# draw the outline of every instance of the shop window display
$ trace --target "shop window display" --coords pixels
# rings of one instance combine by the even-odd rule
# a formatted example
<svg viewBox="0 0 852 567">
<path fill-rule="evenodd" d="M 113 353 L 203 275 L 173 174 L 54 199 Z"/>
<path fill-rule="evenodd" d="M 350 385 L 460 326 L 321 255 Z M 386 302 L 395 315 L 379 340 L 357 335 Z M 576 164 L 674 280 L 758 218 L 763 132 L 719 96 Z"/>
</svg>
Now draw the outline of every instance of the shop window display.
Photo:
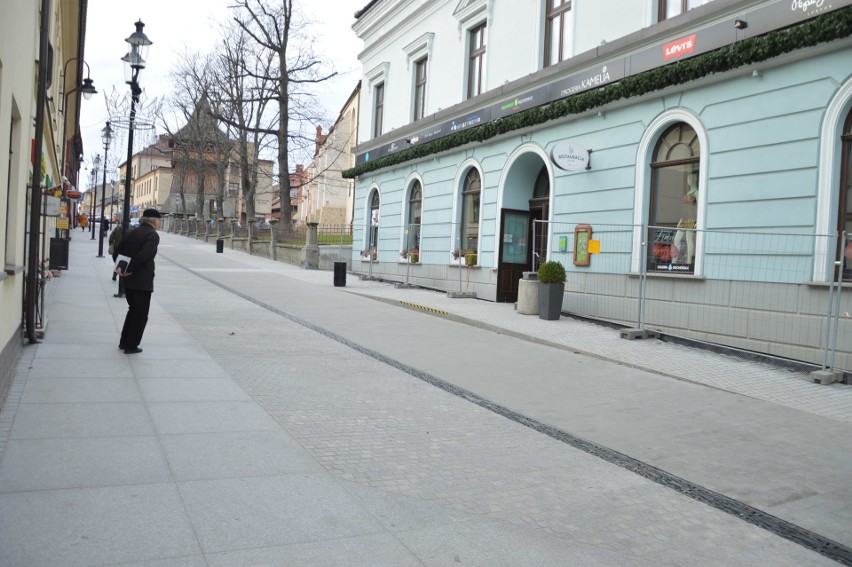
<svg viewBox="0 0 852 567">
<path fill-rule="evenodd" d="M 843 281 L 852 281 L 852 111 L 850 111 L 846 120 L 841 138 L 841 171 L 840 194 L 838 228 L 838 249 L 843 251 Z M 841 240 L 844 231 L 846 235 L 846 241 Z"/>
<path fill-rule="evenodd" d="M 649 224 L 648 272 L 693 273 L 696 253 L 696 241 L 700 147 L 695 131 L 687 125 L 681 123 L 672 127 L 661 137 L 654 154 Z"/>
</svg>

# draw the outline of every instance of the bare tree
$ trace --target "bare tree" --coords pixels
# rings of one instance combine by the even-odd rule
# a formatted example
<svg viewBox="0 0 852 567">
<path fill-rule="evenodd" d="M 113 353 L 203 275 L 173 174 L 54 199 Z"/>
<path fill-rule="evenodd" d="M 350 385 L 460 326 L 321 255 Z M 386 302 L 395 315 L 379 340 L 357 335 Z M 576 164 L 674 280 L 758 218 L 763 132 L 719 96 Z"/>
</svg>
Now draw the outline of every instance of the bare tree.
<svg viewBox="0 0 852 567">
<path fill-rule="evenodd" d="M 278 116 L 271 107 L 277 92 L 277 83 L 272 77 L 276 59 L 270 52 L 261 49 L 251 41 L 243 29 L 235 24 L 222 27 L 223 40 L 214 56 L 214 71 L 211 75 L 219 78 L 210 91 L 215 117 L 229 126 L 236 137 L 235 151 L 240 173 L 240 182 L 245 200 L 247 221 L 255 217 L 255 200 L 260 172 L 260 156 L 278 120 Z"/>
<path fill-rule="evenodd" d="M 188 216 L 187 191 L 198 193 L 198 185 L 191 174 L 196 168 L 194 162 L 197 155 L 194 141 L 199 137 L 188 131 L 191 127 L 191 118 L 206 90 L 206 65 L 198 65 L 200 54 L 186 51 L 177 55 L 177 61 L 172 71 L 175 88 L 171 98 L 171 109 L 177 114 L 176 125 L 170 124 L 163 115 L 162 124 L 170 138 L 170 145 L 172 149 L 173 184 L 172 188 L 179 197 L 177 209 L 183 216 Z M 198 205 L 196 196 L 196 211 Z"/>
<path fill-rule="evenodd" d="M 277 154 L 279 189 L 282 221 L 290 222 L 290 154 L 306 150 L 316 141 L 306 134 L 319 120 L 318 106 L 314 89 L 323 82 L 337 75 L 335 71 L 327 69 L 313 51 L 313 44 L 305 34 L 307 22 L 300 20 L 298 6 L 294 7 L 294 0 L 237 0 L 234 6 L 237 10 L 236 23 L 261 49 L 274 57 L 274 63 L 267 73 L 259 73 L 259 78 L 276 80 L 277 92 L 274 98 L 278 107 L 278 128 L 267 132 L 277 137 L 278 149 Z M 259 67 L 248 68 L 254 73 Z"/>
<path fill-rule="evenodd" d="M 217 75 L 213 69 L 216 61 L 212 56 L 186 52 L 178 57 L 178 62 L 173 72 L 176 88 L 172 105 L 184 125 L 178 129 L 170 127 L 165 119 L 163 123 L 170 135 L 173 152 L 172 159 L 182 211 L 186 214 L 186 192 L 195 193 L 195 213 L 197 218 L 204 219 L 208 194 L 214 195 L 220 215 L 224 214 L 225 188 L 225 174 L 229 164 L 233 144 L 228 133 L 222 131 L 211 105 L 209 93 L 215 88 L 213 78 Z"/>
</svg>

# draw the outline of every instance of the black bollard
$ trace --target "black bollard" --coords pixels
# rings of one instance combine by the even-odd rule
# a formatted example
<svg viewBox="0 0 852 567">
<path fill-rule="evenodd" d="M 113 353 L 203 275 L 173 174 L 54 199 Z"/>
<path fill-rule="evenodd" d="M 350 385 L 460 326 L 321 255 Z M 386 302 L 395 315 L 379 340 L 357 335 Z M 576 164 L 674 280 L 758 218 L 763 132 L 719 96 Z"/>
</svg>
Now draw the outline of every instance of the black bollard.
<svg viewBox="0 0 852 567">
<path fill-rule="evenodd" d="M 346 269 L 347 265 L 346 262 L 334 262 L 334 287 L 345 287 L 346 283 Z"/>
</svg>

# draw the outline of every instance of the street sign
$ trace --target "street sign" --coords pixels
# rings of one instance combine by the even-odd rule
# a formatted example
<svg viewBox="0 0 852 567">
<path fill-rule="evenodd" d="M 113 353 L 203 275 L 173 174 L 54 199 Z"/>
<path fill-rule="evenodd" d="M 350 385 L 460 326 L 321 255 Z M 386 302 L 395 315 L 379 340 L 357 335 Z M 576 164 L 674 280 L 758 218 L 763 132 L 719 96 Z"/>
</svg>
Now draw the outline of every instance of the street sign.
<svg viewBox="0 0 852 567">
<path fill-rule="evenodd" d="M 60 200 L 54 197 L 50 196 L 45 196 L 45 213 L 43 213 L 47 216 L 58 216 L 60 213 Z"/>
<path fill-rule="evenodd" d="M 70 190 L 66 192 L 66 195 L 68 199 L 78 199 L 82 198 L 82 193 L 78 191 L 70 191 Z"/>
</svg>

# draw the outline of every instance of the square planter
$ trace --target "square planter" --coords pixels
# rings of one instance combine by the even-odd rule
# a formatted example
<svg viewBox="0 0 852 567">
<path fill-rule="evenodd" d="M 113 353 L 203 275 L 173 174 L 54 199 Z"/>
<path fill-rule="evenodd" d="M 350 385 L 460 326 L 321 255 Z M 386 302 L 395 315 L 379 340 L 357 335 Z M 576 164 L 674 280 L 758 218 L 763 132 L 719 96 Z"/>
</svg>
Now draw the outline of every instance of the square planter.
<svg viewBox="0 0 852 567">
<path fill-rule="evenodd" d="M 558 320 L 560 317 L 565 285 L 564 283 L 539 283 L 539 318 L 546 320 Z"/>
</svg>

